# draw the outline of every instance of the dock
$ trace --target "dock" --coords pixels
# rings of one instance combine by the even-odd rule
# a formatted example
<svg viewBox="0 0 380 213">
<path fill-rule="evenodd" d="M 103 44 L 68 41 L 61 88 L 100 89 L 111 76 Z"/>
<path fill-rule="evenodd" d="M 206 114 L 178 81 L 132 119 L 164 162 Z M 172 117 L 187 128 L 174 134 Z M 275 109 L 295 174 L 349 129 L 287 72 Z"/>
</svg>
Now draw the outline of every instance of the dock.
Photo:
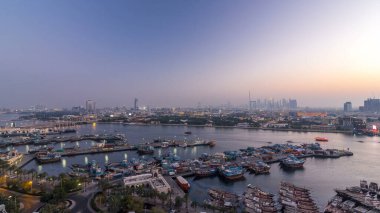
<svg viewBox="0 0 380 213">
<path fill-rule="evenodd" d="M 21 168 L 22 168 L 30 162 L 34 160 L 35 158 L 36 157 L 32 154 L 24 154 L 24 155 L 21 161 L 15 165 L 16 167 Z"/>
</svg>

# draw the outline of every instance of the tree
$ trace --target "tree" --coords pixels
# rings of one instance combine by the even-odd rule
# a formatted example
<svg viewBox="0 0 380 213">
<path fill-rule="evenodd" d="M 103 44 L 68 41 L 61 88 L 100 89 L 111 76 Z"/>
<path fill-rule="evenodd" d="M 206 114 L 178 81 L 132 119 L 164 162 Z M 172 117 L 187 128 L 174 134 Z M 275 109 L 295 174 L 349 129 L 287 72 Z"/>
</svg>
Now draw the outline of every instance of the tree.
<svg viewBox="0 0 380 213">
<path fill-rule="evenodd" d="M 192 201 L 191 203 L 191 207 L 195 209 L 195 212 L 197 212 L 197 210 L 198 202 L 196 201 Z"/>
<path fill-rule="evenodd" d="M 182 208 L 181 207 L 183 203 L 183 201 L 181 197 L 177 196 L 175 199 L 175 204 L 174 204 L 176 209 Z"/>
<path fill-rule="evenodd" d="M 161 204 L 164 206 L 168 198 L 168 193 L 167 193 L 162 192 L 158 194 L 159 201 L 160 200 L 161 200 Z"/>
<path fill-rule="evenodd" d="M 185 199 L 186 211 L 188 213 L 188 193 L 185 193 L 184 198 Z"/>
<path fill-rule="evenodd" d="M 151 209 L 151 213 L 165 213 L 165 212 L 162 208 L 156 207 L 154 207 Z"/>
</svg>

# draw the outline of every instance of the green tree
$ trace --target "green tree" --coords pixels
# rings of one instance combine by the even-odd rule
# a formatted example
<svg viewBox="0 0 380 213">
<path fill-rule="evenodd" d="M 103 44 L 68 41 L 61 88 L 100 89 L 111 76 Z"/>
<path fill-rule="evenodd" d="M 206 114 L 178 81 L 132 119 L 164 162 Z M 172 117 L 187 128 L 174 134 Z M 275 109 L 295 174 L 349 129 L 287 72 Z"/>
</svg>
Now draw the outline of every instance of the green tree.
<svg viewBox="0 0 380 213">
<path fill-rule="evenodd" d="M 151 209 L 151 213 L 165 213 L 165 212 L 162 208 L 156 207 L 154 207 Z"/>
<path fill-rule="evenodd" d="M 195 209 L 195 212 L 197 212 L 198 202 L 196 201 L 192 201 L 191 203 L 191 207 Z"/>
<path fill-rule="evenodd" d="M 178 195 L 175 199 L 175 204 L 174 205 L 176 209 L 180 209 L 181 208 L 183 203 L 183 199 L 180 197 Z"/>
</svg>

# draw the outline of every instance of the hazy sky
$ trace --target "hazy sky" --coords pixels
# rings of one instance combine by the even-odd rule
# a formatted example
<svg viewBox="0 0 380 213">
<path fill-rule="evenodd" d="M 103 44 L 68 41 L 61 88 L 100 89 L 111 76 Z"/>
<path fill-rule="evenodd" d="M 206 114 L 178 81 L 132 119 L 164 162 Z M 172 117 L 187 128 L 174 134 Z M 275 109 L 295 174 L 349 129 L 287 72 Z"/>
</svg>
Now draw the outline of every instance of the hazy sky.
<svg viewBox="0 0 380 213">
<path fill-rule="evenodd" d="M 276 1 L 250 0 L 184 0 L 162 1 L 158 0 L 114 1 L 79 0 L 51 1 L 15 1 L 0 1 L 0 107 L 23 107 L 38 104 L 44 104 L 51 107 L 83 105 L 86 99 L 96 100 L 98 106 L 132 106 L 134 97 L 138 97 L 141 104 L 153 106 L 196 106 L 199 101 L 202 105 L 243 104 L 248 102 L 249 89 L 253 98 L 296 98 L 300 106 L 342 106 L 343 102 L 351 100 L 356 108 L 367 97 L 380 97 L 380 1 L 353 0 L 299 1 L 281 0 Z"/>
</svg>

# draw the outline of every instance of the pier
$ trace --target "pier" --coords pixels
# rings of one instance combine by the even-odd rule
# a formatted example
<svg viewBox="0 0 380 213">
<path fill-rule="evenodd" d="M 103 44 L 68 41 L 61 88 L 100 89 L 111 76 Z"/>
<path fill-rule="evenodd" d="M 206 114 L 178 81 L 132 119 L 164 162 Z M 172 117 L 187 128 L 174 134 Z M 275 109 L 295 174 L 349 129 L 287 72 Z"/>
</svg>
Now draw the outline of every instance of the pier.
<svg viewBox="0 0 380 213">
<path fill-rule="evenodd" d="M 42 145 L 46 145 L 54 143 L 73 142 L 84 141 L 86 140 L 99 142 L 104 141 L 110 142 L 119 141 L 123 141 L 127 140 L 123 137 L 125 136 L 117 135 L 80 135 L 82 136 L 61 137 L 52 137 L 44 139 L 39 140 L 39 139 L 28 138 L 28 139 L 17 141 L 19 142 L 14 142 L 4 143 L 3 146 L 5 147 L 10 146 L 31 145 L 37 145 L 35 146 Z"/>
<path fill-rule="evenodd" d="M 22 168 L 30 162 L 34 160 L 35 158 L 34 154 L 24 154 L 24 155 L 21 161 L 15 165 L 16 167 L 21 168 Z"/>
</svg>

